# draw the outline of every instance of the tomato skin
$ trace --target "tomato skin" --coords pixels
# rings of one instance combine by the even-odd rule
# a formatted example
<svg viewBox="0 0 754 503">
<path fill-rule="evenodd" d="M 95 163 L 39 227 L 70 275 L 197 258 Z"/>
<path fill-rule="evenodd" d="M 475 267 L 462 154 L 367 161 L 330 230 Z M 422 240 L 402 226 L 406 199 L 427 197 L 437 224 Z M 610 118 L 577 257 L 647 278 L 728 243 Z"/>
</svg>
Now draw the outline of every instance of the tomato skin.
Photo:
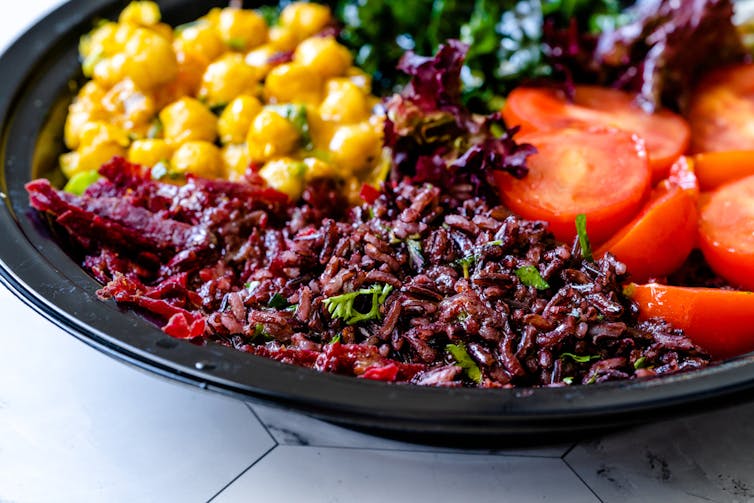
<svg viewBox="0 0 754 503">
<path fill-rule="evenodd" d="M 746 63 L 727 66 L 714 70 L 703 77 L 693 92 L 689 105 L 688 118 L 691 128 L 691 152 L 696 153 L 750 150 L 754 150 L 754 84 L 754 64 Z"/>
<path fill-rule="evenodd" d="M 586 214 L 588 235 L 595 245 L 604 242 L 633 217 L 641 207 L 649 193 L 651 175 L 642 141 L 634 135 L 615 129 L 593 128 L 540 132 L 520 136 L 519 141 L 533 144 L 539 151 L 528 159 L 529 174 L 522 179 L 517 179 L 506 173 L 496 173 L 503 203 L 522 217 L 532 220 L 544 220 L 558 239 L 567 242 L 572 241 L 576 234 L 574 222 L 576 215 Z"/>
<path fill-rule="evenodd" d="M 553 89 L 518 87 L 511 92 L 501 113 L 509 126 L 521 125 L 523 132 L 542 131 L 569 127 L 590 126 L 612 127 L 635 133 L 644 138 L 655 183 L 667 176 L 669 167 L 688 147 L 691 135 L 689 126 L 683 118 L 664 109 L 652 114 L 646 112 L 635 102 L 635 95 L 618 90 L 594 86 L 576 86 L 573 104 L 569 102 L 562 92 Z"/>
<path fill-rule="evenodd" d="M 750 292 L 705 288 L 678 287 L 651 283 L 642 285 L 630 284 L 625 289 L 628 296 L 639 305 L 640 319 L 663 318 L 677 328 L 683 329 L 686 334 L 693 342 L 706 350 L 716 359 L 724 359 L 754 351 L 754 293 Z"/>
<path fill-rule="evenodd" d="M 736 151 L 707 152 L 698 154 L 693 157 L 701 190 L 706 191 L 714 190 L 726 184 L 754 174 L 754 150 Z"/>
<path fill-rule="evenodd" d="M 651 278 L 661 278 L 671 273 L 682 265 L 696 244 L 698 214 L 697 205 L 699 192 L 693 172 L 683 158 L 671 168 L 672 173 L 669 179 L 663 180 L 653 191 L 650 199 L 639 214 L 596 251 L 595 256 L 600 257 L 609 252 L 626 265 L 633 281 L 644 282 Z"/>
<path fill-rule="evenodd" d="M 712 270 L 734 285 L 750 290 L 754 290 L 754 175 L 725 185 L 703 199 L 700 209 L 699 232 L 699 246 Z"/>
</svg>

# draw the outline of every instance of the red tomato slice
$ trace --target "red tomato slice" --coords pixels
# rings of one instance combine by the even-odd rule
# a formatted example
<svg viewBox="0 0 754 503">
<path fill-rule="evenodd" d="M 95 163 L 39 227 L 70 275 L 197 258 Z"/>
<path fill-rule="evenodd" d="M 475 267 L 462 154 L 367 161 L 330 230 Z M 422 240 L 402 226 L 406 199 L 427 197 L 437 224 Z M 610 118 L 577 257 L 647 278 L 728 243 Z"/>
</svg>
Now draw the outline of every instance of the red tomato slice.
<svg viewBox="0 0 754 503">
<path fill-rule="evenodd" d="M 691 149 L 693 153 L 745 150 L 754 150 L 754 64 L 741 64 L 721 68 L 711 72 L 704 77 L 694 91 L 690 103 L 688 117 L 692 131 Z"/>
<path fill-rule="evenodd" d="M 750 176 L 723 186 L 705 198 L 700 209 L 699 236 L 699 245 L 710 267 L 718 274 L 733 284 L 750 290 L 754 289 L 754 176 Z"/>
<path fill-rule="evenodd" d="M 754 351 L 754 293 L 719 289 L 680 287 L 655 284 L 638 285 L 632 284 L 626 287 L 625 291 L 639 306 L 640 319 L 662 318 L 671 323 L 674 327 L 682 329 L 693 342 L 706 350 L 715 358 L 723 359 Z"/>
<path fill-rule="evenodd" d="M 527 219 L 548 221 L 551 230 L 559 240 L 570 242 L 576 235 L 574 219 L 580 213 L 586 214 L 588 234 L 593 243 L 602 243 L 630 220 L 641 207 L 650 190 L 651 172 L 648 166 L 643 142 L 634 135 L 620 130 L 602 129 L 568 129 L 521 135 L 519 142 L 533 144 L 539 151 L 528 159 L 529 174 L 520 180 L 506 173 L 496 174 L 503 202 L 513 211 Z"/>
<path fill-rule="evenodd" d="M 650 200 L 634 219 L 597 250 L 596 256 L 600 257 L 609 251 L 627 266 L 632 279 L 639 282 L 668 275 L 681 266 L 695 246 L 697 230 L 697 202 L 699 193 L 692 169 L 684 157 L 671 168 L 671 178 L 662 181 L 653 191 Z"/>
<path fill-rule="evenodd" d="M 521 125 L 524 132 L 548 130 L 583 125 L 611 127 L 633 132 L 642 137 L 645 141 L 655 182 L 665 178 L 672 163 L 687 150 L 690 138 L 689 126 L 683 118 L 666 110 L 661 110 L 655 113 L 648 113 L 636 104 L 634 95 L 617 90 L 593 86 L 576 86 L 574 103 L 568 102 L 563 93 L 552 89 L 519 87 L 511 92 L 502 111 L 506 123 L 511 126 Z"/>
<path fill-rule="evenodd" d="M 754 150 L 748 151 L 737 151 L 711 152 L 701 153 L 694 156 L 694 161 L 701 190 L 705 191 L 714 190 L 725 184 L 754 174 Z"/>
</svg>

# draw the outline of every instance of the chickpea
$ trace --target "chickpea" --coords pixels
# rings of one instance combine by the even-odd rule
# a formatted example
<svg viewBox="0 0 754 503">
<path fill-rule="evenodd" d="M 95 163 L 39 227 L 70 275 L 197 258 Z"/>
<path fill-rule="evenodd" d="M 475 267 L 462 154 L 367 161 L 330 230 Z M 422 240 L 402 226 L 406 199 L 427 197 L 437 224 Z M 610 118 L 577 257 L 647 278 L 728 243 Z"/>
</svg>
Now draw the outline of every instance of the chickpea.
<svg viewBox="0 0 754 503">
<path fill-rule="evenodd" d="M 138 89 L 132 80 L 126 79 L 114 85 L 101 100 L 103 108 L 113 116 L 117 125 L 130 132 L 145 132 L 156 113 L 154 98 Z"/>
<path fill-rule="evenodd" d="M 92 74 L 92 78 L 103 87 L 110 88 L 116 83 L 124 78 L 126 74 L 126 55 L 123 53 L 118 53 L 108 58 L 99 59 L 93 67 Z"/>
<path fill-rule="evenodd" d="M 207 107 L 194 98 L 184 97 L 166 107 L 158 114 L 163 125 L 164 137 L 170 143 L 177 145 L 188 141 L 201 140 L 213 142 L 217 134 L 217 119 Z"/>
<path fill-rule="evenodd" d="M 285 27 L 290 29 L 295 33 L 299 34 L 300 39 L 306 38 L 323 30 L 332 20 L 330 9 L 326 6 L 312 3 L 294 2 L 285 7 L 282 11 L 280 17 L 280 24 Z"/>
<path fill-rule="evenodd" d="M 252 122 L 256 116 L 262 109 L 262 104 L 257 98 L 247 95 L 243 95 L 236 98 L 227 105 L 218 119 L 218 130 L 220 139 L 223 144 L 244 142 Z"/>
<path fill-rule="evenodd" d="M 60 161 L 62 171 L 69 179 L 78 172 L 95 170 L 115 156 L 124 156 L 129 142 L 126 133 L 113 125 L 103 122 L 91 122 L 84 126 L 81 131 L 79 148 L 75 151 L 61 156 Z"/>
<path fill-rule="evenodd" d="M 312 106 L 307 106 L 307 119 L 309 127 L 309 134 L 316 149 L 323 150 L 327 150 L 337 127 L 339 123 L 324 119 L 320 114 L 318 107 Z"/>
<path fill-rule="evenodd" d="M 121 12 L 119 18 L 119 23 L 128 23 L 143 26 L 153 26 L 159 23 L 161 19 L 160 9 L 156 3 L 151 1 L 131 1 Z"/>
<path fill-rule="evenodd" d="M 233 8 L 226 8 L 221 10 L 217 22 L 217 28 L 224 43 L 234 50 L 241 51 L 245 51 L 251 48 L 259 46 L 267 40 L 268 28 L 264 18 L 255 11 Z"/>
<path fill-rule="evenodd" d="M 223 171 L 223 163 L 220 151 L 214 144 L 206 141 L 189 141 L 180 145 L 175 151 L 172 156 L 170 164 L 173 171 L 177 173 L 190 173 L 209 178 L 221 176 Z"/>
<path fill-rule="evenodd" d="M 95 81 L 90 81 L 84 85 L 73 102 L 69 107 L 64 128 L 64 138 L 66 146 L 71 149 L 75 149 L 79 147 L 81 133 L 85 125 L 92 122 L 99 121 L 107 121 L 109 117 L 107 111 L 102 107 L 101 102 L 106 92 Z"/>
<path fill-rule="evenodd" d="M 213 25 L 205 21 L 200 21 L 184 28 L 178 32 L 174 42 L 174 48 L 176 52 L 181 52 L 195 54 L 201 56 L 208 61 L 212 61 L 222 54 L 225 50 L 225 46 L 219 34 Z"/>
<path fill-rule="evenodd" d="M 264 162 L 276 157 L 289 154 L 293 151 L 301 139 L 300 131 L 288 120 L 272 109 L 265 108 L 254 119 L 247 136 L 247 142 L 250 160 L 256 162 Z"/>
<path fill-rule="evenodd" d="M 250 164 L 247 146 L 243 143 L 226 144 L 221 150 L 224 172 L 226 177 L 233 181 L 237 181 L 242 178 Z"/>
<path fill-rule="evenodd" d="M 366 95 L 370 95 L 372 91 L 372 80 L 371 76 L 359 68 L 351 66 L 346 72 L 345 75 L 350 80 Z"/>
<path fill-rule="evenodd" d="M 264 96 L 267 101 L 273 103 L 287 103 L 291 102 L 310 103 L 319 103 L 321 96 L 321 77 L 307 68 L 294 63 L 280 65 L 272 69 L 267 76 L 264 86 Z"/>
<path fill-rule="evenodd" d="M 171 81 L 176 77 L 178 70 L 176 55 L 170 43 L 160 36 L 153 32 L 142 28 L 137 28 L 125 46 L 126 61 L 124 67 L 125 74 L 134 81 L 140 89 L 149 89 L 160 84 Z"/>
<path fill-rule="evenodd" d="M 305 181 L 308 183 L 315 179 L 324 178 L 337 178 L 338 176 L 337 169 L 330 163 L 314 157 L 306 157 L 303 161 L 307 169 L 305 173 Z"/>
<path fill-rule="evenodd" d="M 274 26 L 269 28 L 268 34 L 269 44 L 278 51 L 282 52 L 293 51 L 296 47 L 300 40 L 296 33 L 292 29 L 280 26 Z"/>
<path fill-rule="evenodd" d="M 198 95 L 211 106 L 221 106 L 227 104 L 236 97 L 243 94 L 254 95 L 260 86 L 258 76 L 255 69 L 246 64 L 242 55 L 235 53 L 231 53 L 223 56 L 208 66 L 203 76 Z"/>
<path fill-rule="evenodd" d="M 348 123 L 358 122 L 367 119 L 370 112 L 365 94 L 349 78 L 336 78 L 328 81 L 326 85 L 326 95 L 319 109 L 320 114 L 323 119 L 337 122 Z"/>
<path fill-rule="evenodd" d="M 329 149 L 332 155 L 332 160 L 343 170 L 358 174 L 374 166 L 375 162 L 379 159 L 382 147 L 381 133 L 373 126 L 366 122 L 342 126 L 337 129 L 330 142 Z"/>
<path fill-rule="evenodd" d="M 263 166 L 259 173 L 267 182 L 271 187 L 286 194 L 293 200 L 297 200 L 302 194 L 304 187 L 304 181 L 306 170 L 306 165 L 300 161 L 288 158 L 282 158 L 270 161 Z"/>
<path fill-rule="evenodd" d="M 247 53 L 245 57 L 246 64 L 257 70 L 257 75 L 261 78 L 267 75 L 267 74 L 273 67 L 269 60 L 274 56 L 280 52 L 270 44 L 265 44 Z"/>
<path fill-rule="evenodd" d="M 299 44 L 294 53 L 293 61 L 301 65 L 310 69 L 324 78 L 328 78 L 343 75 L 352 64 L 352 57 L 348 49 L 341 45 L 332 37 L 313 37 L 305 40 Z"/>
<path fill-rule="evenodd" d="M 158 163 L 170 160 L 174 152 L 173 147 L 164 140 L 160 139 L 141 139 L 133 142 L 129 148 L 127 158 L 130 162 L 146 166 L 153 166 Z"/>
</svg>

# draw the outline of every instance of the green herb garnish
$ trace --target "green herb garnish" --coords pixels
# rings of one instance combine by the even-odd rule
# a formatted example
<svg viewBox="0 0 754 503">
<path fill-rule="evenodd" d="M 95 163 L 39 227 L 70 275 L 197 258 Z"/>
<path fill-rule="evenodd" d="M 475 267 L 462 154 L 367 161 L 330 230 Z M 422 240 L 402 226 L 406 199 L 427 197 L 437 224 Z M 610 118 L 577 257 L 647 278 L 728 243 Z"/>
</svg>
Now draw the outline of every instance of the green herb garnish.
<svg viewBox="0 0 754 503">
<path fill-rule="evenodd" d="M 323 301 L 323 303 L 333 319 L 339 318 L 344 320 L 348 325 L 352 325 L 364 321 L 379 319 L 380 317 L 379 307 L 383 304 L 390 293 L 393 289 L 392 285 L 382 284 L 383 285 L 375 284 L 372 287 L 328 298 Z M 363 313 L 356 310 L 353 304 L 360 295 L 371 295 L 371 308 L 367 313 Z"/>
<path fill-rule="evenodd" d="M 573 360 L 578 363 L 587 363 L 593 360 L 598 360 L 602 357 L 599 355 L 578 355 L 571 353 L 565 352 L 560 355 L 560 359 L 563 359 L 567 357 Z"/>
<path fill-rule="evenodd" d="M 147 132 L 147 139 L 153 139 L 161 137 L 163 133 L 163 124 L 159 118 L 155 118 L 152 122 Z"/>
<path fill-rule="evenodd" d="M 256 339 L 260 337 L 266 340 L 270 340 L 274 338 L 267 332 L 264 324 L 260 323 L 256 323 L 254 329 L 252 337 Z"/>
<path fill-rule="evenodd" d="M 468 280 L 470 276 L 469 272 L 469 268 L 478 260 L 478 256 L 474 254 L 468 255 L 456 261 L 457 265 L 461 266 L 464 278 Z"/>
<path fill-rule="evenodd" d="M 584 259 L 593 262 L 593 257 L 589 238 L 587 234 L 586 223 L 586 214 L 578 214 L 575 219 L 575 226 L 577 231 L 579 244 L 581 248 L 582 255 Z"/>
<path fill-rule="evenodd" d="M 646 364 L 648 363 L 646 357 L 642 356 L 635 361 L 633 365 L 636 370 L 640 369 L 645 368 L 649 365 Z"/>
<path fill-rule="evenodd" d="M 268 307 L 276 309 L 282 309 L 288 307 L 288 302 L 285 297 L 278 293 L 273 294 L 268 303 Z"/>
<path fill-rule="evenodd" d="M 236 38 L 231 38 L 227 41 L 227 45 L 234 51 L 241 51 L 245 50 L 246 46 L 246 42 L 243 38 L 235 37 Z"/>
<path fill-rule="evenodd" d="M 306 107 L 300 104 L 282 104 L 280 105 L 268 105 L 267 108 L 273 111 L 290 122 L 298 131 L 300 135 L 302 144 L 305 149 L 309 150 L 313 149 Z"/>
<path fill-rule="evenodd" d="M 468 353 L 465 347 L 462 343 L 457 344 L 450 344 L 446 345 L 446 349 L 457 363 L 464 371 L 469 378 L 476 383 L 480 383 L 482 379 L 482 374 L 479 368 Z"/>
<path fill-rule="evenodd" d="M 490 241 L 485 244 L 485 246 L 501 246 L 503 245 L 503 241 L 501 240 L 493 240 L 495 241 Z"/>
<path fill-rule="evenodd" d="M 572 385 L 573 383 L 573 377 L 569 376 L 564 378 L 563 377 L 562 382 L 563 382 L 569 385 Z"/>
<path fill-rule="evenodd" d="M 341 341 L 341 335 L 342 334 L 338 333 L 330 340 L 329 344 L 331 344 L 340 343 Z"/>
<path fill-rule="evenodd" d="M 540 273 L 536 267 L 529 265 L 523 266 L 515 270 L 516 275 L 524 285 L 533 287 L 539 290 L 544 290 L 549 288 L 550 286 L 542 277 Z"/>
<path fill-rule="evenodd" d="M 64 187 L 64 191 L 75 195 L 80 196 L 85 192 L 87 188 L 101 178 L 97 170 L 90 170 L 77 173 L 70 178 Z"/>
</svg>

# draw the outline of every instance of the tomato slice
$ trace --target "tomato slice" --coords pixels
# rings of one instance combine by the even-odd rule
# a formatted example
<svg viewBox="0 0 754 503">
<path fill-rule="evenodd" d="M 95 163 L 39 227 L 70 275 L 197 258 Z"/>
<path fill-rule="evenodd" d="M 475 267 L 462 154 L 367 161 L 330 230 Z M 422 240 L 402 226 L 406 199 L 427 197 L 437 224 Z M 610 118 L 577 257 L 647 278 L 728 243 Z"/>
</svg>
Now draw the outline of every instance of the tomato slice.
<svg viewBox="0 0 754 503">
<path fill-rule="evenodd" d="M 640 282 L 668 275 L 680 267 L 695 246 L 697 230 L 697 202 L 699 193 L 692 167 L 683 156 L 671 169 L 671 176 L 662 182 L 653 190 L 650 200 L 636 217 L 596 251 L 596 256 L 600 257 L 609 252 L 625 263 L 633 280 Z"/>
<path fill-rule="evenodd" d="M 708 191 L 716 189 L 725 184 L 754 174 L 754 150 L 744 151 L 708 152 L 698 154 L 693 157 L 700 186 L 702 191 Z"/>
<path fill-rule="evenodd" d="M 740 64 L 721 68 L 711 72 L 701 79 L 690 100 L 688 117 L 692 131 L 691 149 L 693 153 L 747 150 L 754 150 L 754 64 Z"/>
<path fill-rule="evenodd" d="M 667 176 L 669 168 L 676 159 L 687 150 L 690 139 L 689 126 L 683 118 L 665 109 L 649 114 L 636 104 L 635 95 L 612 89 L 593 86 L 576 86 L 574 102 L 570 103 L 562 92 L 553 89 L 520 87 L 511 91 L 502 112 L 507 125 L 521 125 L 524 132 L 548 130 L 581 125 L 612 127 L 636 133 L 645 140 L 654 182 L 659 181 Z"/>
<path fill-rule="evenodd" d="M 705 198 L 700 210 L 699 235 L 699 244 L 707 262 L 713 270 L 732 284 L 748 289 L 754 289 L 754 176 L 750 176 L 721 187 Z"/>
<path fill-rule="evenodd" d="M 605 241 L 632 218 L 641 207 L 650 189 L 651 172 L 647 163 L 643 142 L 634 135 L 620 130 L 606 128 L 570 129 L 532 133 L 520 136 L 519 141 L 533 144 L 539 151 L 528 159 L 529 174 L 520 180 L 506 173 L 496 174 L 503 202 L 512 210 L 527 219 L 547 221 L 556 237 L 563 241 L 571 241 L 576 235 L 574 220 L 577 215 L 583 213 L 587 219 L 587 229 L 590 239 L 597 244 Z"/>
<path fill-rule="evenodd" d="M 754 293 L 721 289 L 680 287 L 656 284 L 637 285 L 633 284 L 626 286 L 625 292 L 639 305 L 640 320 L 659 317 L 671 323 L 674 327 L 682 329 L 693 342 L 706 350 L 715 358 L 723 359 L 754 351 Z"/>
</svg>

